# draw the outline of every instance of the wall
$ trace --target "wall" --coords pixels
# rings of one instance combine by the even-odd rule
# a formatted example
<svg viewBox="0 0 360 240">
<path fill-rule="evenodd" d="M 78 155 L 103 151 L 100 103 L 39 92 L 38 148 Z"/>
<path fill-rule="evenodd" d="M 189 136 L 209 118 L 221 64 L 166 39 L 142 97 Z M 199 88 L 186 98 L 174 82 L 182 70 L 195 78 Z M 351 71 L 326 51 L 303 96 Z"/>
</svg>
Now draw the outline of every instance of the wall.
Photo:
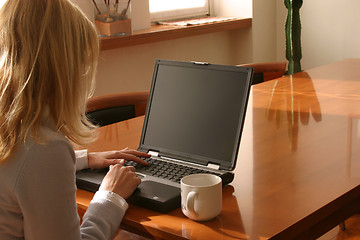
<svg viewBox="0 0 360 240">
<path fill-rule="evenodd" d="M 179 60 L 195 60 L 223 64 L 237 64 L 253 62 L 278 61 L 285 61 L 285 38 L 284 29 L 287 13 L 283 1 L 271 0 L 214 0 L 213 5 L 217 8 L 217 15 L 228 16 L 234 16 L 253 17 L 253 25 L 250 29 L 246 29 L 209 34 L 130 47 L 111 50 L 102 52 L 98 70 L 96 95 L 108 94 L 117 92 L 136 91 L 145 91 L 149 89 L 155 59 L 159 58 Z M 335 0 L 319 0 L 313 1 L 305 0 L 301 10 L 302 34 L 302 43 L 303 57 L 302 62 L 303 70 L 348 58 L 360 58 L 360 29 L 356 26 L 360 19 L 358 12 L 360 8 L 360 1 L 356 0 L 339 1 Z M 88 0 L 72 0 L 81 3 Z"/>
<path fill-rule="evenodd" d="M 252 58 L 251 49 L 242 47 L 251 45 L 251 34 L 249 29 L 215 33 L 153 43 L 109 50 L 101 52 L 97 76 L 97 86 L 95 95 L 109 94 L 118 92 L 139 91 L 148 91 L 150 87 L 155 59 L 165 59 L 189 61 L 203 61 L 220 64 L 235 64 L 239 62 L 245 62 Z M 241 52 L 241 54 L 234 54 L 234 52 Z"/>
<path fill-rule="evenodd" d="M 249 62 L 253 61 L 252 48 L 252 28 L 232 31 L 227 31 L 196 36 L 128 47 L 104 51 L 101 52 L 97 76 L 97 86 L 95 95 L 101 95 L 119 92 L 140 91 L 148 91 L 150 87 L 155 58 L 189 61 L 193 60 L 200 61 L 205 61 L 218 64 L 227 64 L 231 65 Z M 251 17 L 251 13 L 252 7 L 251 0 L 215 0 L 214 3 L 218 5 L 219 9 L 218 15 L 225 16 L 236 16 Z M 228 6 L 234 6 L 229 9 Z"/>
<path fill-rule="evenodd" d="M 219 16 L 253 17 L 253 26 L 248 29 L 243 29 L 232 31 L 227 31 L 160 42 L 104 51 L 101 52 L 97 76 L 97 86 L 95 95 L 102 95 L 120 92 L 139 91 L 149 91 L 153 70 L 155 58 L 190 61 L 192 60 L 231 65 L 254 62 L 272 61 L 276 60 L 277 47 L 276 43 L 276 0 L 213 0 L 212 8 L 216 9 L 215 13 Z M 72 0 L 87 9 L 89 1 L 85 0 Z"/>
<path fill-rule="evenodd" d="M 253 0 L 253 23 L 252 27 L 253 47 L 253 62 L 270 62 L 276 60 L 277 47 L 276 20 L 277 22 L 276 8 L 276 4 L 277 0 Z"/>
<path fill-rule="evenodd" d="M 276 61 L 287 61 L 286 58 L 286 47 L 285 42 L 286 44 L 285 35 L 285 26 L 287 15 L 287 10 L 284 4 L 284 1 L 277 1 L 276 4 L 276 22 L 275 26 L 276 40 Z"/>
</svg>

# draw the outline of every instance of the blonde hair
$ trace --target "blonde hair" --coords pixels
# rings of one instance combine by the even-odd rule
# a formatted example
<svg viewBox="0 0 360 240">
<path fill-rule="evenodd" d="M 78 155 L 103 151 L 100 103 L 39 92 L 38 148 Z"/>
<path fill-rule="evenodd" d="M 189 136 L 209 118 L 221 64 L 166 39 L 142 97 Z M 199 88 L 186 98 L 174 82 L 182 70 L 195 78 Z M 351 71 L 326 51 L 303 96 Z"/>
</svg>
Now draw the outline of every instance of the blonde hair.
<svg viewBox="0 0 360 240">
<path fill-rule="evenodd" d="M 40 128 L 45 117 L 54 121 L 56 128 L 72 141 L 77 144 L 84 144 L 91 141 L 95 127 L 85 117 L 86 100 L 93 94 L 95 73 L 99 51 L 99 45 L 97 33 L 93 25 L 76 6 L 67 0 L 8 0 L 0 10 L 0 158 L 0 162 L 4 161 L 15 151 L 17 146 L 30 135 L 37 140 L 41 140 Z"/>
</svg>

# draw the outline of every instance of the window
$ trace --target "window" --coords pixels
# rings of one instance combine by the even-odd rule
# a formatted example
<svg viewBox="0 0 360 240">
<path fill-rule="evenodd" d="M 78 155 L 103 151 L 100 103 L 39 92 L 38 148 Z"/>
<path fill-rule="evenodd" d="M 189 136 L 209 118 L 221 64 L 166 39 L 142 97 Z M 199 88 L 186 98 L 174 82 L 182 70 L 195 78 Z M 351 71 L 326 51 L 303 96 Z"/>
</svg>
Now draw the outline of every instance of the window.
<svg viewBox="0 0 360 240">
<path fill-rule="evenodd" d="M 189 17 L 209 15 L 209 0 L 149 0 L 149 4 L 151 20 L 154 21 L 169 19 L 176 19 Z"/>
</svg>

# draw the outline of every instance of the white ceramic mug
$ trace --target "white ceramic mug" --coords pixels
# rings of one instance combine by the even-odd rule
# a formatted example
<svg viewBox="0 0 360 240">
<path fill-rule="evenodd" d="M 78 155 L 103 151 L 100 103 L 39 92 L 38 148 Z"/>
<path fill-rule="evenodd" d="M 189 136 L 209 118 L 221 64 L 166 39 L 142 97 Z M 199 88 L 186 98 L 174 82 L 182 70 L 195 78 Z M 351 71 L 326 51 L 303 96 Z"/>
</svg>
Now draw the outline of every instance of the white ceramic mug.
<svg viewBox="0 0 360 240">
<path fill-rule="evenodd" d="M 193 174 L 183 177 L 181 180 L 181 204 L 182 212 L 188 217 L 193 220 L 200 221 L 206 221 L 211 219 L 217 216 L 221 212 L 222 206 L 222 179 L 218 176 L 210 174 Z"/>
</svg>

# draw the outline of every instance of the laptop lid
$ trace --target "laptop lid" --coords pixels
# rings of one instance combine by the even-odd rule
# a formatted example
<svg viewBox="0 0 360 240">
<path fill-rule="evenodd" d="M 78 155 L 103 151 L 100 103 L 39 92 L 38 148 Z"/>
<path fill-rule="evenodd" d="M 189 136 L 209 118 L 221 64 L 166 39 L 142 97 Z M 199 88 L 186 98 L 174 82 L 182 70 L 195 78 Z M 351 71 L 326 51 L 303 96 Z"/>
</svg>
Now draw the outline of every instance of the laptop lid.
<svg viewBox="0 0 360 240">
<path fill-rule="evenodd" d="M 138 150 L 145 152 L 154 152 L 161 157 L 180 160 L 207 166 L 213 166 L 222 170 L 233 170 L 235 166 L 246 110 L 253 72 L 252 68 L 246 67 L 217 65 L 200 62 L 187 62 L 164 60 L 156 60 L 151 88 L 140 142 Z"/>
</svg>

